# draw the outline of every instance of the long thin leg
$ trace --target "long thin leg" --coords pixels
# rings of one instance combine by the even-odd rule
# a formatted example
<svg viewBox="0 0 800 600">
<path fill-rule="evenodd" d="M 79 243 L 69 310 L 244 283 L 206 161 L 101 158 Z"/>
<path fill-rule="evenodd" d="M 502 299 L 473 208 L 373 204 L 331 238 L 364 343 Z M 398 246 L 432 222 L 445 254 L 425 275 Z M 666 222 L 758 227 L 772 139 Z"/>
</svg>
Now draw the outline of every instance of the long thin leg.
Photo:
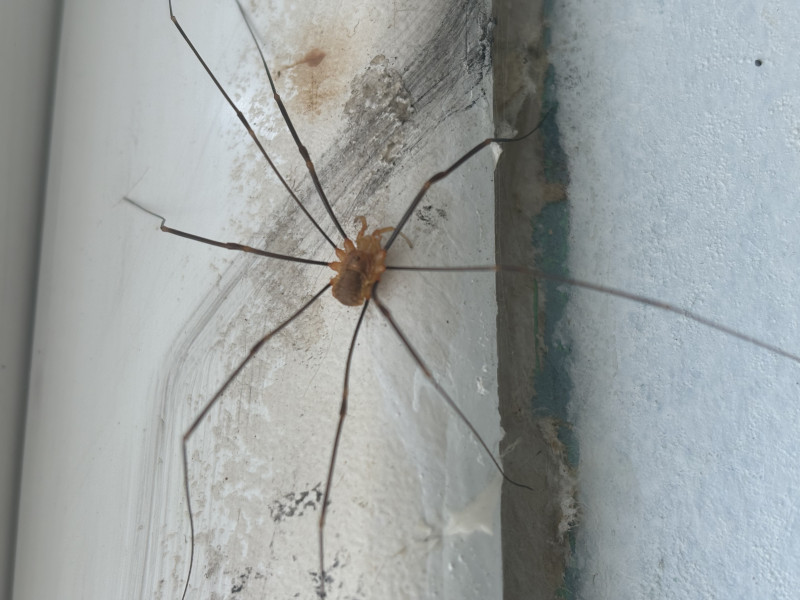
<svg viewBox="0 0 800 600">
<path fill-rule="evenodd" d="M 510 478 L 504 471 L 488 446 L 460 408 L 433 376 L 430 370 L 396 323 L 389 310 L 378 297 L 376 293 L 379 281 L 372 289 L 372 299 L 379 310 L 387 320 L 424 375 L 459 418 L 468 428 L 476 440 L 482 447 L 500 474 L 506 481 L 514 486 L 534 491 L 532 487 L 518 482 Z"/>
<path fill-rule="evenodd" d="M 342 228 L 322 187 L 316 172 L 314 165 L 306 148 L 302 143 L 295 129 L 283 102 L 276 89 L 267 63 L 249 17 L 240 2 L 235 0 L 249 31 L 251 37 L 258 51 L 271 88 L 273 93 L 273 97 L 304 161 L 320 198 L 325 208 L 340 234 L 345 239 L 349 238 Z"/>
<path fill-rule="evenodd" d="M 319 597 L 324 599 L 326 577 L 324 567 L 324 529 L 336 460 L 347 410 L 349 390 L 349 378 L 352 358 L 358 334 L 370 300 L 366 300 L 362 309 L 353 334 L 346 361 L 342 398 L 339 417 L 332 450 L 326 482 L 319 523 L 318 533 L 319 547 Z"/>
<path fill-rule="evenodd" d="M 302 258 L 274 253 L 233 242 L 221 242 L 172 228 L 165 225 L 165 218 L 150 210 L 128 197 L 123 197 L 123 199 L 143 211 L 161 220 L 160 230 L 164 232 L 217 247 L 251 253 L 271 258 L 293 262 L 323 266 L 327 267 L 330 263 L 315 260 Z"/>
<path fill-rule="evenodd" d="M 298 206 L 331 246 L 336 247 L 336 245 L 324 231 L 308 211 L 283 177 L 269 156 L 264 147 L 244 115 L 233 101 L 211 70 L 179 23 L 172 10 L 172 0 L 169 1 L 170 18 L 194 54 L 225 99 L 232 108 L 272 170 Z"/>
<path fill-rule="evenodd" d="M 707 327 L 721 332 L 754 345 L 776 355 L 778 355 L 800 364 L 800 356 L 747 334 L 729 327 L 696 313 L 672 304 L 641 295 L 630 293 L 623 290 L 572 278 L 552 274 L 528 267 L 512 265 L 491 265 L 487 266 L 435 267 L 399 266 L 387 266 L 387 270 L 447 272 L 495 272 L 499 271 L 526 274 L 538 280 L 546 280 L 581 288 L 625 299 L 679 315 Z"/>
<path fill-rule="evenodd" d="M 325 292 L 331 287 L 328 283 L 316 294 L 291 316 L 278 326 L 260 339 L 207 403 L 183 435 L 182 444 L 184 490 L 190 527 L 191 545 L 189 565 L 182 600 L 185 600 L 194 564 L 195 536 L 195 529 L 191 503 L 189 479 L 189 465 L 187 443 L 209 412 L 220 399 L 222 395 L 237 376 L 248 363 L 268 341 L 298 317 L 307 309 Z"/>
<path fill-rule="evenodd" d="M 389 238 L 384 246 L 384 250 L 388 250 L 394 242 L 422 199 L 433 184 L 445 178 L 449 175 L 482 149 L 488 146 L 492 143 L 505 143 L 518 142 L 524 140 L 538 130 L 544 122 L 552 114 L 552 108 L 540 120 L 535 127 L 523 135 L 515 138 L 488 138 L 475 146 L 463 155 L 445 170 L 435 174 L 425 182 L 394 229 L 394 231 Z"/>
</svg>

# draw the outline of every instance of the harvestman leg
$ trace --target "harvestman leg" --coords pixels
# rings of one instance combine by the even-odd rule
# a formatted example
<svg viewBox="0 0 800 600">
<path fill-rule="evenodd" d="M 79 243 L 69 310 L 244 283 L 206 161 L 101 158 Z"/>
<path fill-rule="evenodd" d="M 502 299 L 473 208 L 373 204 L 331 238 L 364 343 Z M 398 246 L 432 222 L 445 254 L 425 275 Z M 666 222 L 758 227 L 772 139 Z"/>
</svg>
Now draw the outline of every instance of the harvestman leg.
<svg viewBox="0 0 800 600">
<path fill-rule="evenodd" d="M 261 338 L 250 350 L 246 356 L 202 409 L 182 438 L 182 450 L 184 485 L 184 490 L 187 503 L 187 510 L 189 517 L 191 538 L 190 561 L 182 598 L 185 599 L 192 572 L 195 547 L 195 532 L 191 501 L 188 472 L 189 465 L 187 449 L 187 443 L 209 412 L 220 399 L 222 395 L 247 364 L 270 339 L 297 318 L 332 286 L 327 284 L 285 321 Z"/>
<path fill-rule="evenodd" d="M 173 11 L 172 0 L 169 0 L 170 17 L 174 25 L 217 88 L 231 107 L 267 162 L 271 169 L 297 205 L 330 245 L 335 248 L 335 244 L 310 214 L 274 164 L 243 113 L 233 101 L 207 64 L 183 29 Z M 347 236 L 333 213 L 332 209 L 317 177 L 313 163 L 305 147 L 301 144 L 282 101 L 276 91 L 268 68 L 260 47 L 244 10 L 237 0 L 237 5 L 244 18 L 251 36 L 257 47 L 267 74 L 276 102 L 305 162 L 320 197 L 329 215 L 343 238 L 347 240 Z"/>
<path fill-rule="evenodd" d="M 672 313 L 751 344 L 774 354 L 788 359 L 800 365 L 800 355 L 792 353 L 777 346 L 760 340 L 750 335 L 673 304 L 664 302 L 656 299 L 624 291 L 620 289 L 562 276 L 552 274 L 533 268 L 514 265 L 476 265 L 474 266 L 434 267 L 402 266 L 387 266 L 387 270 L 438 272 L 506 272 L 523 274 L 540 281 L 550 281 L 593 291 L 598 293 L 617 297 Z"/>
<path fill-rule="evenodd" d="M 374 288 L 372 298 L 380 312 L 385 318 L 424 375 L 448 405 L 468 428 L 474 437 L 478 441 L 497 469 L 504 480 L 513 485 L 531 491 L 535 491 L 532 487 L 518 482 L 506 475 L 499 463 L 476 429 L 451 397 L 438 382 L 419 354 L 399 327 L 386 306 L 378 297 Z"/>
<path fill-rule="evenodd" d="M 295 129 L 283 102 L 276 89 L 266 60 L 248 14 L 242 6 L 239 0 L 235 0 L 253 41 L 258 51 L 273 94 L 274 99 L 303 159 L 319 196 L 325 207 L 331 219 L 344 239 L 348 237 L 342 228 L 322 187 L 317 175 L 314 165 L 306 148 L 302 143 Z"/>
<path fill-rule="evenodd" d="M 143 211 L 161 220 L 160 230 L 164 232 L 195 241 L 222 248 L 250 253 L 271 258 L 292 262 L 316 265 L 327 267 L 329 263 L 322 261 L 308 259 L 275 253 L 234 242 L 222 242 L 196 235 L 166 226 L 166 219 L 162 216 L 148 209 L 137 202 L 126 196 L 123 199 Z"/>
<path fill-rule="evenodd" d="M 230 385 L 249 362 L 269 340 L 296 319 L 332 286 L 328 283 L 288 318 L 261 338 L 250 350 L 202 409 L 182 437 L 182 454 L 184 491 L 190 527 L 190 550 L 189 565 L 182 597 L 185 600 L 193 570 L 195 549 L 195 529 L 189 481 L 189 465 L 187 447 L 188 442 L 210 411 L 217 403 Z M 289 261 L 328 267 L 326 262 L 273 253 L 237 243 L 221 242 L 165 226 L 165 218 L 127 197 L 122 198 L 144 212 L 161 219 L 161 231 L 214 246 Z M 335 443 L 328 473 L 319 528 L 319 543 L 320 563 L 322 566 L 323 546 L 322 534 L 338 445 L 347 409 L 349 375 L 352 356 L 358 333 L 369 301 L 364 304 L 354 332 L 347 358 L 344 388 Z M 324 572 L 321 567 L 320 579 L 324 581 Z M 320 592 L 324 597 L 324 582 Z"/>
<path fill-rule="evenodd" d="M 367 299 L 362 308 L 352 337 L 347 356 L 345 370 L 343 389 L 338 421 L 331 454 L 318 526 L 319 574 L 319 581 L 318 594 L 320 598 L 324 598 L 326 577 L 324 567 L 324 528 L 337 455 L 344 423 L 347 412 L 349 391 L 349 378 L 353 354 L 359 331 L 370 300 Z"/>
</svg>

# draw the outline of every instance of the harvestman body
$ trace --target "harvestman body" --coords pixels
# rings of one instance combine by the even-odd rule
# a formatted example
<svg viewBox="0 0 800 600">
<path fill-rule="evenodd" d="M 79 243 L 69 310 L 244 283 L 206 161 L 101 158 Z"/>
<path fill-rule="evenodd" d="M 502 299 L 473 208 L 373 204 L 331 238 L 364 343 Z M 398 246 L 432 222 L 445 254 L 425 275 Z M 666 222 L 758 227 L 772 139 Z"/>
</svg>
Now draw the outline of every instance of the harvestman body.
<svg viewBox="0 0 800 600">
<path fill-rule="evenodd" d="M 173 13 L 171 0 L 169 4 L 172 21 L 207 73 L 236 114 L 271 169 L 297 205 L 335 251 L 338 260 L 330 263 L 280 254 L 236 243 L 221 242 L 168 227 L 163 218 L 130 199 L 125 199 L 142 210 L 161 219 L 161 231 L 214 246 L 255 254 L 274 259 L 295 262 L 333 269 L 335 273 L 331 280 L 281 324 L 261 338 L 251 349 L 199 413 L 183 436 L 183 482 L 191 535 L 191 542 L 183 598 L 187 597 L 190 581 L 195 568 L 194 556 L 196 536 L 189 480 L 189 464 L 187 442 L 250 360 L 274 336 L 296 319 L 331 288 L 332 295 L 345 306 L 362 307 L 350 343 L 346 361 L 339 419 L 333 442 L 320 513 L 318 529 L 318 556 L 317 593 L 321 598 L 326 596 L 325 547 L 325 523 L 332 487 L 338 449 L 347 412 L 348 384 L 353 353 L 360 328 L 367 308 L 373 302 L 421 371 L 445 402 L 469 430 L 504 479 L 524 492 L 532 488 L 507 476 L 488 446 L 451 397 L 437 381 L 423 359 L 404 334 L 378 295 L 380 277 L 387 269 L 416 271 L 485 272 L 499 271 L 514 272 L 541 280 L 549 280 L 619 297 L 675 313 L 800 363 L 800 357 L 714 322 L 694 313 L 666 303 L 604 286 L 548 274 L 529 267 L 508 265 L 487 265 L 452 267 L 429 267 L 385 265 L 387 253 L 431 186 L 449 175 L 488 145 L 523 141 L 535 132 L 550 114 L 545 114 L 537 126 L 525 135 L 515 138 L 489 138 L 476 145 L 446 169 L 430 177 L 422 186 L 395 227 L 381 227 L 368 234 L 368 223 L 366 217 L 358 217 L 361 227 L 354 241 L 347 237 L 326 196 L 309 153 L 304 146 L 274 85 L 271 74 L 248 18 L 240 4 L 240 10 L 261 56 L 275 101 L 303 159 L 320 199 L 343 241 L 341 245 L 335 244 L 308 212 L 276 167 L 249 123 L 211 71 Z M 388 234 L 388 240 L 382 244 L 382 238 Z"/>
</svg>

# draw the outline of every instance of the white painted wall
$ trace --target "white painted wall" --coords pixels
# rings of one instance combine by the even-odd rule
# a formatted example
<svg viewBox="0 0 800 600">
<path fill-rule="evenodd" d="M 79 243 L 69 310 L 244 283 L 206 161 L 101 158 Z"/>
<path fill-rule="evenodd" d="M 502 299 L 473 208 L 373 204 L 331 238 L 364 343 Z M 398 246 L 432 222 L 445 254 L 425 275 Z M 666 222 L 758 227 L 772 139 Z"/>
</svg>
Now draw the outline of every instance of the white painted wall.
<svg viewBox="0 0 800 600">
<path fill-rule="evenodd" d="M 278 265 L 160 234 L 157 221 L 121 201 L 128 194 L 166 217 L 171 226 L 216 239 L 261 243 L 269 235 L 269 249 L 331 260 L 332 256 L 263 169 L 250 140 L 170 23 L 166 1 L 104 3 L 67 1 L 61 42 L 25 455 L 15 598 L 179 598 L 190 553 L 180 467 L 180 435 L 249 346 L 325 283 L 332 272 Z M 285 8 L 249 2 L 289 108 L 350 234 L 354 216 L 365 213 L 373 225 L 393 225 L 425 178 L 492 132 L 489 64 L 469 63 L 487 18 L 482 12 L 446 14 L 446 4 L 304 3 Z M 350 413 L 337 469 L 328 529 L 327 559 L 333 581 L 331 597 L 497 597 L 499 593 L 499 537 L 471 530 L 500 524 L 496 504 L 457 535 L 446 535 L 446 523 L 496 481 L 487 459 L 427 384 L 375 312 L 369 314 L 354 363 Z M 277 504 L 323 483 L 338 410 L 346 349 L 356 316 L 327 298 L 247 369 L 192 444 L 192 485 L 199 539 L 189 598 L 227 597 L 241 584 L 240 597 L 313 597 L 318 506 L 276 522 Z M 386 278 L 380 289 L 400 324 L 494 449 L 499 436 L 494 377 L 494 276 L 397 275 Z M 175 2 L 176 13 L 198 47 L 248 115 L 291 180 L 309 197 L 306 175 L 272 105 L 255 53 L 233 2 Z M 415 247 L 394 246 L 394 262 L 433 264 L 491 263 L 493 250 L 492 156 L 487 152 L 431 193 L 431 223 L 416 221 L 405 230 Z M 362 128 L 372 106 L 358 102 L 350 122 L 343 112 L 352 84 L 380 54 L 410 92 L 416 110 L 404 124 L 389 120 L 389 137 L 368 138 Z M 314 46 L 329 54 L 314 72 L 304 65 L 288 68 Z M 455 28 L 437 38 L 442 22 Z M 453 92 L 441 87 L 453 74 Z"/>
<path fill-rule="evenodd" d="M 557 73 L 560 130 L 570 162 L 571 275 L 675 303 L 797 353 L 800 349 L 798 330 L 800 142 L 799 4 L 789 1 L 707 2 L 560 2 L 553 7 L 551 57 Z M 564 334 L 573 340 L 571 413 L 580 447 L 580 501 L 583 513 L 576 544 L 577 598 L 794 598 L 800 585 L 798 512 L 800 416 L 798 365 L 696 324 L 629 302 L 574 290 Z"/>
</svg>

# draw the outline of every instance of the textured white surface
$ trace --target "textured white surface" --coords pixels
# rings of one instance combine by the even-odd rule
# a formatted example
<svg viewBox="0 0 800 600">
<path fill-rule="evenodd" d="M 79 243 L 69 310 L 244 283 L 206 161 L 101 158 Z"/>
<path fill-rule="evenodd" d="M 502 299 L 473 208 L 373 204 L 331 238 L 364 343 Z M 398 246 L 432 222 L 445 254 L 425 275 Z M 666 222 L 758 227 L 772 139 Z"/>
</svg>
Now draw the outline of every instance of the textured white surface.
<svg viewBox="0 0 800 600">
<path fill-rule="evenodd" d="M 799 349 L 797 291 L 799 285 L 800 79 L 798 72 L 800 6 L 795 2 L 559 2 L 554 6 L 552 59 L 557 73 L 562 141 L 570 159 L 572 213 L 570 246 L 572 275 L 675 303 L 797 353 Z M 574 395 L 572 413 L 580 446 L 580 498 L 583 514 L 577 540 L 578 598 L 794 598 L 800 585 L 800 535 L 797 498 L 800 491 L 800 366 L 669 314 L 610 298 L 573 291 L 568 335 L 573 338 Z"/>
<path fill-rule="evenodd" d="M 331 260 L 332 255 L 270 179 L 246 134 L 169 21 L 166 0 L 137 3 L 67 2 L 64 15 L 26 447 L 15 598 L 179 598 L 190 552 L 179 459 L 180 434 L 250 345 L 320 288 L 333 273 L 324 268 L 284 266 L 160 234 L 156 220 L 120 201 L 127 194 L 165 216 L 171 226 L 211 238 L 265 244 L 272 250 Z M 373 227 L 395 224 L 424 179 L 492 132 L 489 66 L 473 59 L 487 15 L 446 6 L 304 3 L 276 9 L 248 2 L 289 109 L 350 235 L 354 216 L 366 213 Z M 439 400 L 375 311 L 370 311 L 356 352 L 350 404 L 326 532 L 331 597 L 496 597 L 499 593 L 499 538 L 481 532 L 499 521 L 498 509 L 478 511 L 456 535 L 443 535 L 448 518 L 476 501 L 485 508 L 495 474 L 485 456 Z M 193 498 L 199 540 L 189 598 L 239 597 L 314 597 L 319 490 L 325 476 L 342 387 L 345 354 L 356 316 L 326 297 L 245 370 L 191 445 Z M 499 436 L 494 377 L 494 279 L 492 274 L 441 276 L 392 274 L 380 289 L 408 336 L 494 449 Z M 233 2 L 177 2 L 174 8 L 184 27 L 302 193 L 313 199 L 302 164 L 282 127 L 243 23 Z M 415 249 L 398 240 L 392 261 L 407 264 L 491 263 L 493 250 L 492 155 L 487 151 L 430 193 L 429 209 L 405 229 Z M 371 65 L 385 86 L 401 81 L 412 97 L 414 114 L 388 116 L 388 137 L 371 141 L 363 129 L 378 101 L 357 95 L 347 109 L 352 87 Z M 316 46 L 328 54 L 318 68 L 296 63 Z M 295 511 L 294 498 L 307 492 L 313 504 Z M 452 41 L 451 51 L 414 40 Z M 387 123 L 377 122 L 376 136 L 385 136 Z M 441 24 L 457 28 L 437 37 Z"/>
</svg>

